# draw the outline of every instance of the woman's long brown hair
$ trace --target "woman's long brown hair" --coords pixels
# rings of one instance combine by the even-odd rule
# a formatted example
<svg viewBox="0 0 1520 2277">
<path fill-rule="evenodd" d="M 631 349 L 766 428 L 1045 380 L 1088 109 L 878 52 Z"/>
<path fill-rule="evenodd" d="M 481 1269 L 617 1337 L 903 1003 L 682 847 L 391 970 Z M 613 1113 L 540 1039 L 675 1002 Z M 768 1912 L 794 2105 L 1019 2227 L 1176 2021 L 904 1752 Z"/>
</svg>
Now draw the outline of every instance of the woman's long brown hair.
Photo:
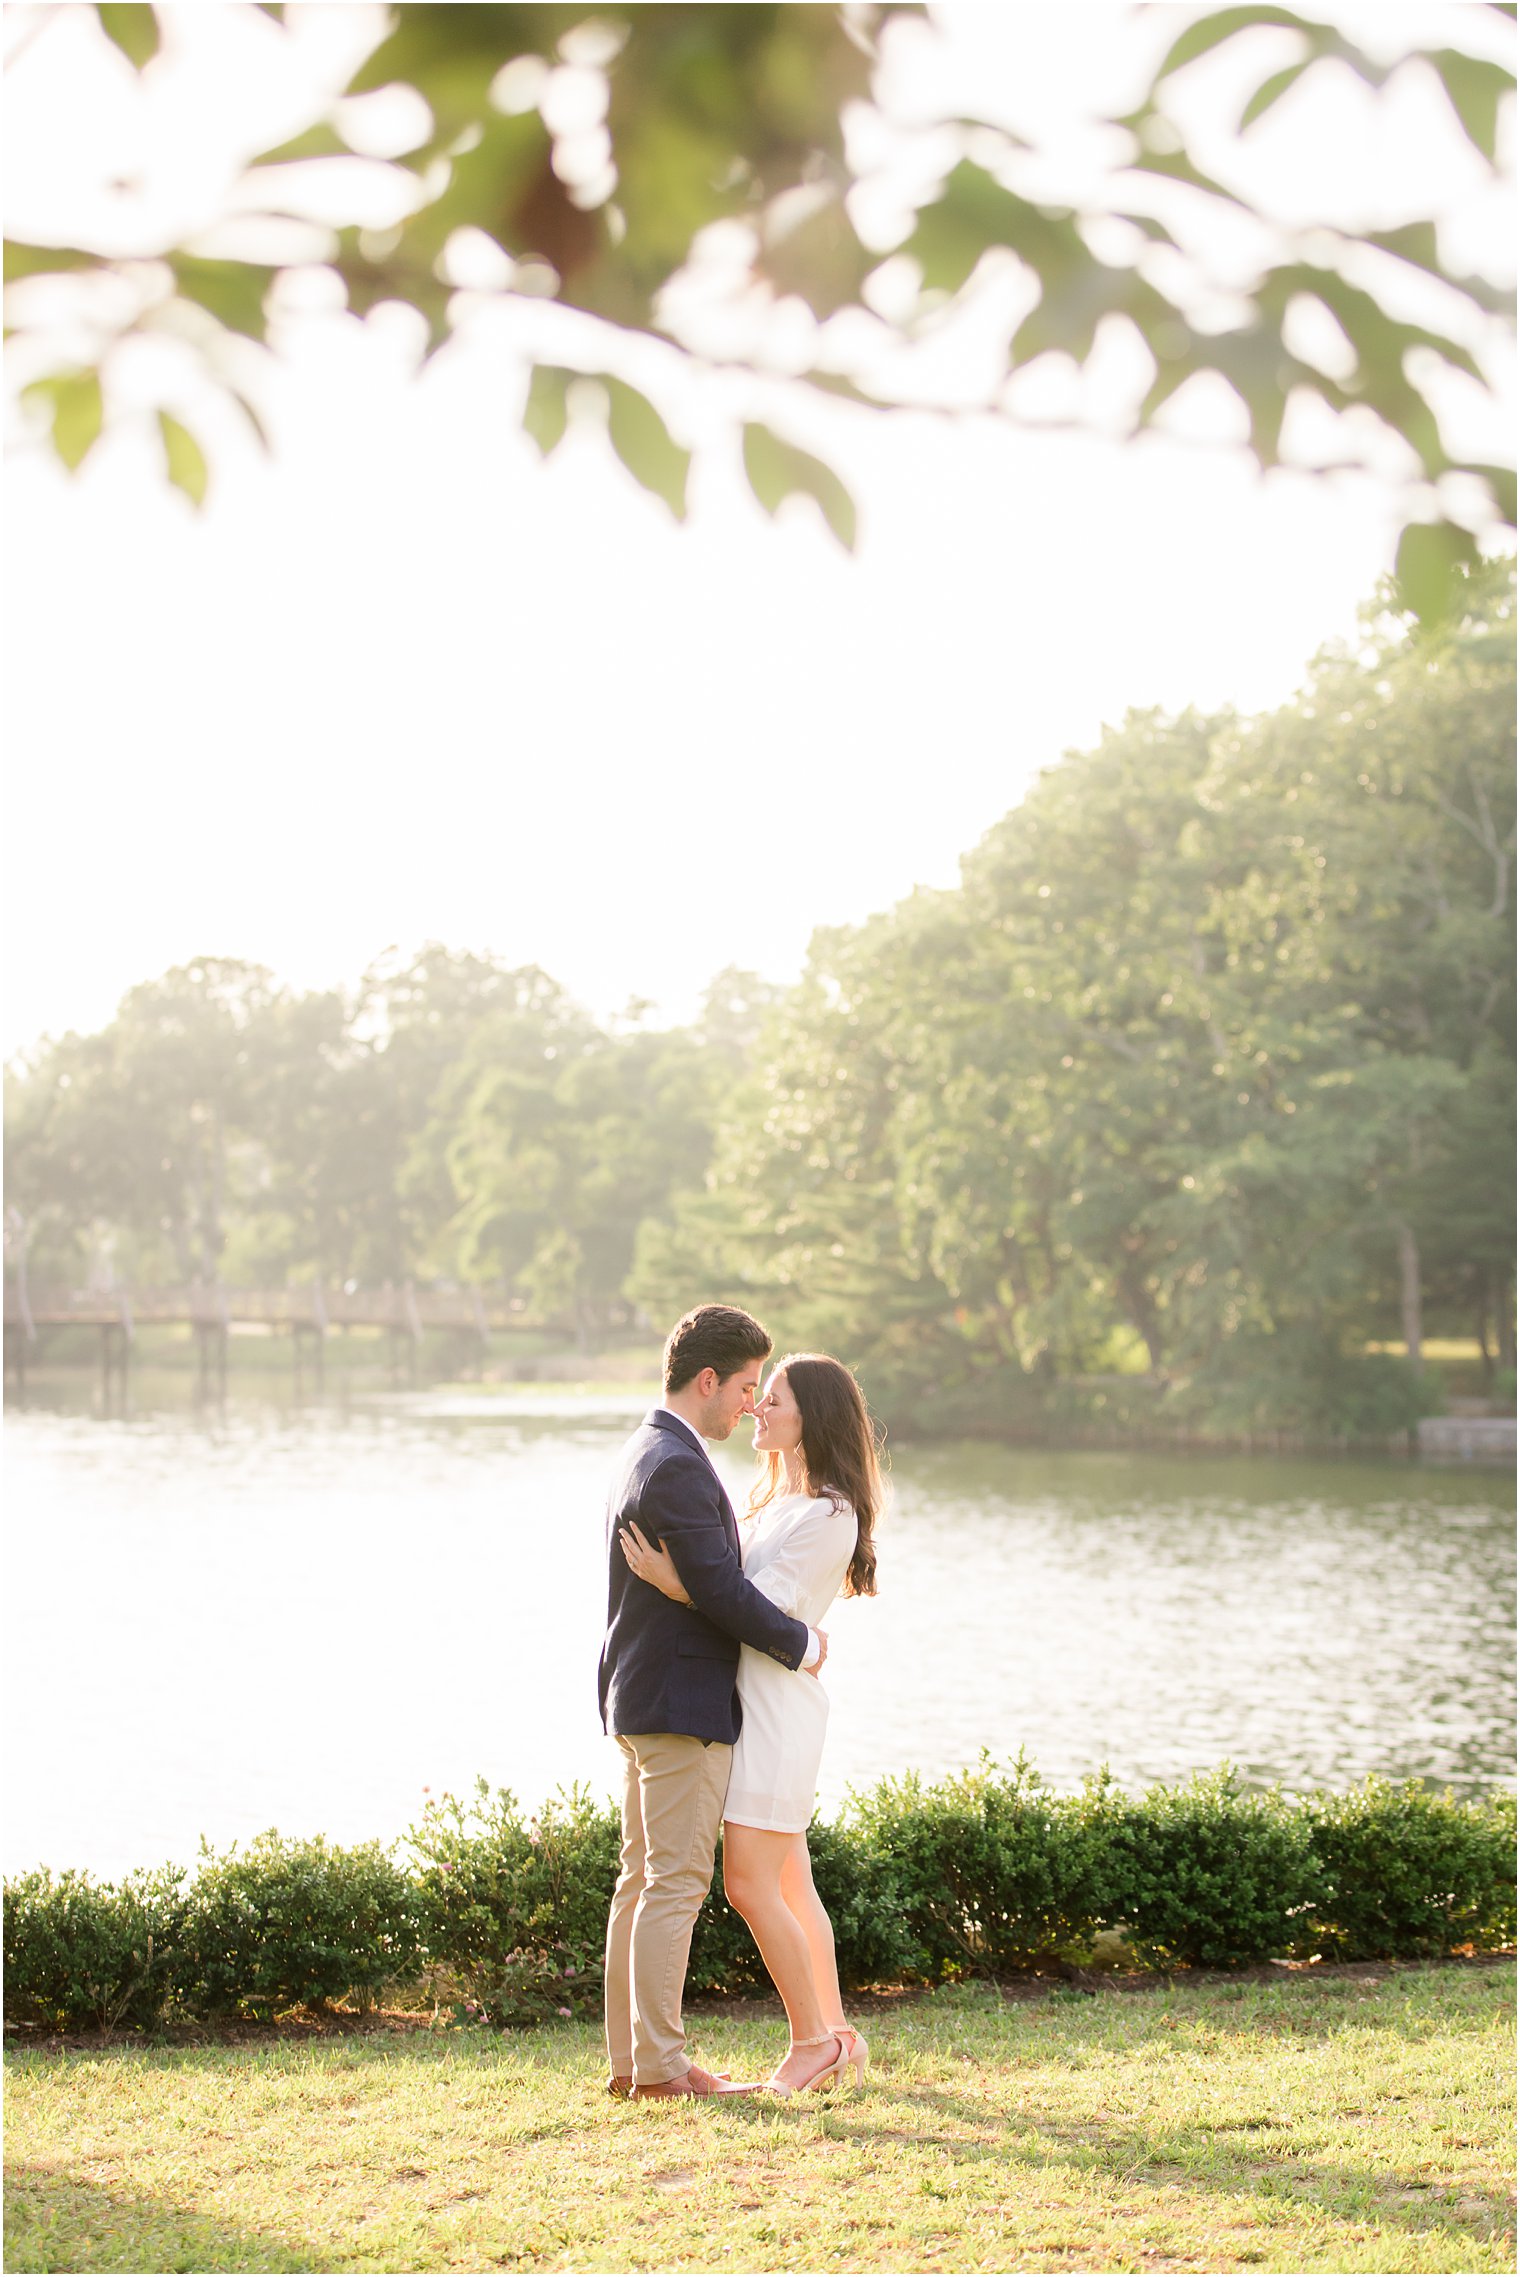
<svg viewBox="0 0 1520 2277">
<path fill-rule="evenodd" d="M 784 1374 L 801 1415 L 801 1457 L 809 1492 L 852 1510 L 857 1522 L 857 1541 L 843 1585 L 846 1597 L 876 1594 L 874 1528 L 884 1498 L 877 1432 L 858 1382 L 843 1364 L 822 1353 L 791 1354 L 776 1364 L 773 1374 Z M 784 1460 L 779 1452 L 761 1455 L 761 1473 L 748 1498 L 748 1513 L 753 1515 L 776 1498 L 785 1482 Z"/>
</svg>

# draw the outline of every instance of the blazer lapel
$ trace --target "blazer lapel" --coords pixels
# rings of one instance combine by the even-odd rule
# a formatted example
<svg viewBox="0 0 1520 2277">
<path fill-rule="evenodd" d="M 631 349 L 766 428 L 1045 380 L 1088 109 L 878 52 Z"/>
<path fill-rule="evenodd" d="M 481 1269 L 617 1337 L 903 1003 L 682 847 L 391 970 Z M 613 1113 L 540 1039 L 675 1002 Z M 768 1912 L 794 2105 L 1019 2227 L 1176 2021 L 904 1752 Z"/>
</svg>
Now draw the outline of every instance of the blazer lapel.
<svg viewBox="0 0 1520 2277">
<path fill-rule="evenodd" d="M 684 1440 L 708 1462 L 718 1486 L 726 1533 L 736 1556 L 740 1554 L 740 1540 L 737 1522 L 730 1498 L 699 1434 L 682 1419 L 663 1407 L 650 1410 L 644 1419 L 647 1426 L 667 1431 Z"/>
</svg>

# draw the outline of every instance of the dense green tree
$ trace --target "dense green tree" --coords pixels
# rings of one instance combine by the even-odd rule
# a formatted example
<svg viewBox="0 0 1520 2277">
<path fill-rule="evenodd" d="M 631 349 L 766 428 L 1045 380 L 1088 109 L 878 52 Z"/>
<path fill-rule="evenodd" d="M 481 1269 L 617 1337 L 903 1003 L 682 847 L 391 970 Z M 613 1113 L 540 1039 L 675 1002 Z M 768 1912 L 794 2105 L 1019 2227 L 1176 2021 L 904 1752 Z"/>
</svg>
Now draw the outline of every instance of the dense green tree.
<svg viewBox="0 0 1520 2277">
<path fill-rule="evenodd" d="M 236 1283 L 276 1286 L 290 1279 L 340 1283 L 353 1279 L 369 1283 L 404 1279 L 409 1265 L 398 1179 L 407 1137 L 394 1071 L 375 1037 L 357 1031 L 353 1005 L 340 990 L 303 995 L 280 994 L 266 1008 L 248 1036 L 251 1095 L 245 1121 L 245 1144 L 253 1182 L 248 1209 L 230 1244 L 223 1278 Z"/>
<path fill-rule="evenodd" d="M 708 1189 L 642 1242 L 634 1285 L 668 1300 L 705 1254 L 765 1300 L 786 1334 L 813 1336 L 923 1382 L 1083 1372 L 1122 1355 L 1121 1332 L 1172 1383 L 1270 1382 L 1268 1405 L 1343 1373 L 1369 1336 L 1406 1341 L 1417 1367 L 1428 1294 L 1451 1327 L 1506 1355 L 1512 1288 L 1514 708 L 1512 573 L 1501 564 L 1467 581 L 1463 611 L 1440 639 L 1419 639 L 1384 610 L 1360 655 L 1322 658 L 1300 700 L 1262 722 L 1138 715 L 1050 772 L 967 859 L 957 892 L 919 895 L 867 926 L 817 935 L 806 974 L 763 1029 L 755 1071 L 719 1133 Z"/>
<path fill-rule="evenodd" d="M 39 1056 L 14 1089 L 17 1136 L 11 1157 L 12 1201 L 44 1233 L 68 1225 L 73 1242 L 49 1245 L 78 1266 L 92 1226 L 124 1245 L 118 1259 L 123 1272 L 141 1278 L 166 1273 L 185 1282 L 218 1279 L 230 1213 L 240 1202 L 247 1168 L 237 1145 L 247 1128 L 255 1078 L 249 1044 L 274 992 L 267 971 L 234 960 L 200 959 L 129 991 L 112 1026 L 95 1038 L 72 1036 Z"/>
<path fill-rule="evenodd" d="M 513 1011 L 500 1011 L 481 1024 L 442 1088 L 414 1160 L 444 1163 L 455 1203 L 436 1240 L 434 1256 L 466 1279 L 507 1281 L 537 1313 L 572 1318 L 582 1341 L 630 1313 L 624 1292 L 639 1224 L 666 1211 L 675 1192 L 699 1185 L 710 1150 L 724 1056 L 692 1034 L 599 1028 L 549 984 L 541 984 Z"/>
</svg>

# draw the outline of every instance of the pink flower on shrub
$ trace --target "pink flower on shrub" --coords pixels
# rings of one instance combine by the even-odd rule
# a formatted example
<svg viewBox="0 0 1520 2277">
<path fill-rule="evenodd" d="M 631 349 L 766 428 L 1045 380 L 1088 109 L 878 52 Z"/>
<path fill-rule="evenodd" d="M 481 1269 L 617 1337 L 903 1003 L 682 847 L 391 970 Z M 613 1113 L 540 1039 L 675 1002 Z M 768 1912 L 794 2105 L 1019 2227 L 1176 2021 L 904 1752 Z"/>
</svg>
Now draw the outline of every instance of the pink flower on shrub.
<svg viewBox="0 0 1520 2277">
<path fill-rule="evenodd" d="M 570 2007 L 566 2006 L 560 2006 L 557 2011 L 560 2016 L 568 2019 L 572 2017 L 572 2011 Z"/>
</svg>

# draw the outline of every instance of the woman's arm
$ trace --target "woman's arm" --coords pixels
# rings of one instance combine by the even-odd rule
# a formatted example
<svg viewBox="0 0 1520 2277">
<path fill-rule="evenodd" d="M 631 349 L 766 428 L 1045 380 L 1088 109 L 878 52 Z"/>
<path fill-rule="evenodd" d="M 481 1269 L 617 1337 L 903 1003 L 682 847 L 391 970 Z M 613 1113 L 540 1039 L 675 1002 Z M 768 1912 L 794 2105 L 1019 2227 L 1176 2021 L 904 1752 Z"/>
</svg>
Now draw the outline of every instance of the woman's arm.
<svg viewBox="0 0 1520 2277">
<path fill-rule="evenodd" d="M 629 1520 L 619 1530 L 619 1543 L 628 1564 L 634 1574 L 677 1603 L 691 1605 L 693 1601 L 682 1584 L 673 1561 L 662 1543 L 651 1544 L 634 1521 Z"/>
</svg>

